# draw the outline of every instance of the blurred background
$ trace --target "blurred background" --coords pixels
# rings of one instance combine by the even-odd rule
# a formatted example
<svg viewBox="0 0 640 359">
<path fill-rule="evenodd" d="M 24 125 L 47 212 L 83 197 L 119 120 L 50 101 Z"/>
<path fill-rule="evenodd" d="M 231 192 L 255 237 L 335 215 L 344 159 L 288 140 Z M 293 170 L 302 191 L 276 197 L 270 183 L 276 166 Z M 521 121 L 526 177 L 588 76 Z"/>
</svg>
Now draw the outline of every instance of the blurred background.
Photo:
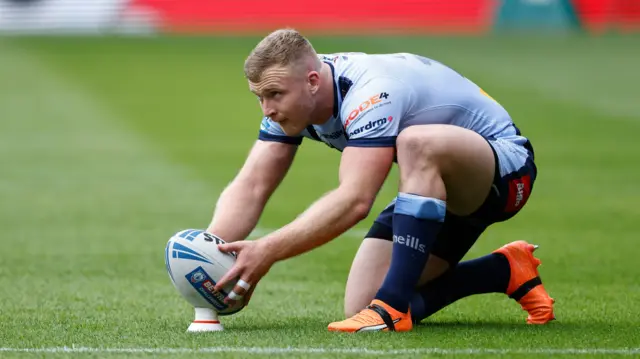
<svg viewBox="0 0 640 359">
<path fill-rule="evenodd" d="M 471 345 L 601 347 L 640 347 L 637 325 L 640 296 L 637 223 L 640 216 L 640 143 L 640 0 L 324 0 L 320 2 L 285 0 L 0 0 L 0 229 L 0 343 L 14 347 L 85 345 L 197 345 L 195 339 L 179 336 L 191 318 L 191 310 L 172 287 L 164 268 L 163 249 L 168 237 L 182 229 L 207 227 L 219 192 L 234 177 L 258 134 L 261 111 L 242 74 L 243 60 L 264 34 L 281 27 L 294 27 L 310 38 L 318 52 L 413 52 L 444 62 L 478 84 L 507 109 L 518 126 L 533 143 L 540 172 L 527 207 L 512 220 L 490 228 L 468 255 L 475 258 L 513 240 L 524 239 L 540 245 L 541 271 L 545 285 L 556 301 L 562 325 L 528 338 L 519 327 L 455 327 L 457 335 L 450 335 L 450 327 L 431 328 L 431 342 L 465 348 L 467 337 Z M 396 194 L 397 173 L 394 169 L 368 218 L 339 239 L 310 254 L 276 265 L 261 283 L 247 311 L 224 322 L 232 328 L 277 329 L 248 336 L 257 345 L 294 345 L 307 339 L 294 330 L 323 333 L 325 323 L 341 317 L 344 285 L 353 256 L 375 216 Z M 270 201 L 253 238 L 290 222 L 318 197 L 338 184 L 339 153 L 322 144 L 305 141 L 287 178 Z M 504 296 L 478 296 L 453 305 L 433 320 L 448 322 L 524 323 L 521 308 Z M 326 337 L 324 344 L 349 347 L 354 342 Z M 282 305 L 277 294 L 285 292 L 290 301 L 304 305 Z M 404 342 L 408 347 L 425 345 L 420 338 Z"/>
<path fill-rule="evenodd" d="M 251 0 L 222 1 L 212 0 L 87 0 L 1 0 L 0 5 L 0 29 L 11 32 L 49 33 L 54 32 L 97 33 L 127 31 L 175 33 L 214 33 L 219 34 L 260 33 L 284 26 L 294 27 L 304 32 L 362 34 L 380 33 L 459 34 L 485 35 L 495 29 L 528 29 L 538 31 L 544 29 L 582 29 L 591 33 L 639 31 L 640 27 L 640 3 L 635 0 L 424 0 L 369 1 L 361 0 L 329 0 L 313 4 L 292 0 L 265 1 Z"/>
</svg>

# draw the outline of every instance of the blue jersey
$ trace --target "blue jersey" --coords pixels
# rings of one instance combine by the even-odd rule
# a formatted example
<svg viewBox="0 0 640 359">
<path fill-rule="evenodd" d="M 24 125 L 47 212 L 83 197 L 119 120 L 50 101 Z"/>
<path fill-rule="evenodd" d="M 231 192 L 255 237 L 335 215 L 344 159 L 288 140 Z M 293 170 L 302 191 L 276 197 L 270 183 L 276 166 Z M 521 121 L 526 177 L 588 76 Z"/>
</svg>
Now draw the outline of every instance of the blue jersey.
<svg viewBox="0 0 640 359">
<path fill-rule="evenodd" d="M 385 54 L 338 53 L 318 56 L 331 67 L 335 96 L 334 113 L 324 124 L 310 126 L 297 136 L 286 136 L 280 126 L 267 117 L 263 118 L 259 138 L 263 140 L 299 144 L 305 137 L 328 145 L 341 151 L 347 146 L 374 147 L 395 146 L 396 138 L 401 131 L 409 126 L 427 124 L 445 124 L 459 126 L 474 131 L 488 139 L 503 139 L 518 145 L 524 145 L 529 141 L 522 136 L 505 109 L 473 82 L 450 68 L 434 60 L 409 53 Z"/>
</svg>

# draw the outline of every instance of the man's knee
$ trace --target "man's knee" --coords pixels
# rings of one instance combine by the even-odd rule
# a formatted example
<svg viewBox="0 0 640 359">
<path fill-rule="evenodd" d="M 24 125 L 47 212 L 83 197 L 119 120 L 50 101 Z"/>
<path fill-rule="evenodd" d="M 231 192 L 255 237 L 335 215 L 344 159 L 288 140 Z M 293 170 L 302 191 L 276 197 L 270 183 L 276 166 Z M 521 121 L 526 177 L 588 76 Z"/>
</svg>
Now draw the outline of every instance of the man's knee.
<svg viewBox="0 0 640 359">
<path fill-rule="evenodd" d="M 421 172 L 434 171 L 438 173 L 442 173 L 446 171 L 448 151 L 450 150 L 450 142 L 446 138 L 450 136 L 449 129 L 452 126 L 436 125 L 429 125 L 425 126 L 412 126 L 402 131 L 399 135 L 396 142 L 398 163 L 406 169 L 414 171 L 417 170 Z M 424 129 L 428 126 L 431 128 Z"/>
<path fill-rule="evenodd" d="M 396 145 L 397 147 L 397 156 L 400 173 L 400 191 L 440 198 L 446 198 L 446 190 L 443 177 L 445 173 L 444 165 L 446 161 L 446 145 L 437 135 L 438 131 L 435 129 L 436 134 L 426 130 L 421 126 L 414 126 L 403 130 L 398 137 Z"/>
<path fill-rule="evenodd" d="M 446 143 L 436 134 L 441 131 L 434 131 L 433 133 L 422 131 L 417 127 L 410 127 L 402 131 L 399 135 L 396 142 L 397 146 L 398 156 L 410 157 L 412 162 L 423 160 L 433 162 L 444 150 L 444 146 Z"/>
</svg>

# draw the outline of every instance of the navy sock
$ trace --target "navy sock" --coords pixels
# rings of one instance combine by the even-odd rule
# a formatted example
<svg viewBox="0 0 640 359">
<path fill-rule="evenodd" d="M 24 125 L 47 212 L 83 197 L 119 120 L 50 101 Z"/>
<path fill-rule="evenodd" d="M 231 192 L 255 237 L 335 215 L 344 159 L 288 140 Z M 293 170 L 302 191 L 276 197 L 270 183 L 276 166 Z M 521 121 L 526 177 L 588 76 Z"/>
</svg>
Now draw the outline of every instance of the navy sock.
<svg viewBox="0 0 640 359">
<path fill-rule="evenodd" d="M 495 253 L 461 263 L 438 278 L 418 289 L 411 302 L 412 316 L 413 320 L 418 322 L 460 299 L 474 294 L 491 293 L 505 293 L 510 279 L 510 268 L 508 260 L 501 254 Z"/>
<path fill-rule="evenodd" d="M 393 217 L 393 244 L 391 264 L 383 283 L 375 298 L 381 300 L 395 309 L 404 313 L 408 312 L 410 302 L 421 274 L 426 264 L 432 244 L 435 240 L 444 220 L 446 211 L 446 203 L 439 199 L 426 197 L 405 193 L 399 193 L 396 202 Z"/>
</svg>

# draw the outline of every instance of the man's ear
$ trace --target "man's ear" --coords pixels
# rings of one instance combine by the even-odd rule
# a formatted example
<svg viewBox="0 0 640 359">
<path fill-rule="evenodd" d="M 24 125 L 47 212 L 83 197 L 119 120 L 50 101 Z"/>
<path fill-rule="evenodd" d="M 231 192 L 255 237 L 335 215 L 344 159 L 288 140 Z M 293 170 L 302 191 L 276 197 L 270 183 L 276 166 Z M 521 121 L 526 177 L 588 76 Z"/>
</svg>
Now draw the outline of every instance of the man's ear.
<svg viewBox="0 0 640 359">
<path fill-rule="evenodd" d="M 307 79 L 308 85 L 312 93 L 313 94 L 314 94 L 318 91 L 320 83 L 320 76 L 318 72 L 316 71 L 310 71 L 307 76 L 308 77 Z"/>
</svg>

